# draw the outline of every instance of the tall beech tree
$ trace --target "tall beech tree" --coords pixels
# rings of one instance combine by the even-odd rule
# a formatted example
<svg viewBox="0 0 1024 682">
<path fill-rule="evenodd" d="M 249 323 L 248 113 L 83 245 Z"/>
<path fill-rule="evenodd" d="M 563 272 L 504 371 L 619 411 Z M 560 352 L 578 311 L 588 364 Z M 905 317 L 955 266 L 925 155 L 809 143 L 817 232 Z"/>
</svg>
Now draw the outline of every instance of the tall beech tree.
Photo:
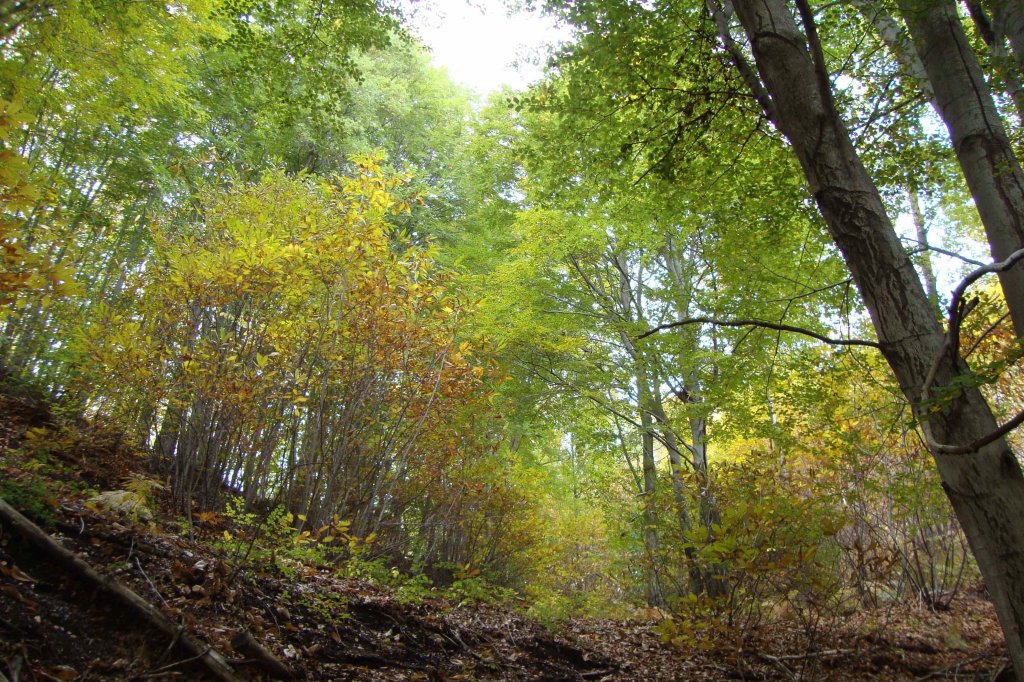
<svg viewBox="0 0 1024 682">
<path fill-rule="evenodd" d="M 900 0 L 899 4 L 918 55 L 927 73 L 936 108 L 948 128 L 953 147 L 983 223 L 992 253 L 996 260 L 1006 259 L 1013 252 L 1024 247 L 1024 174 L 1013 150 L 978 61 L 970 47 L 952 0 Z M 1018 337 L 1024 335 L 1024 266 L 1018 265 L 998 273 Z"/>
<path fill-rule="evenodd" d="M 625 120 L 639 133 L 623 140 L 617 165 L 646 148 L 651 172 L 693 183 L 684 161 L 705 151 L 710 131 L 722 130 L 724 99 L 733 98 L 739 110 L 767 118 L 795 152 L 815 205 L 850 271 L 869 312 L 880 348 L 921 426 L 951 502 L 967 534 L 994 601 L 1018 670 L 1024 670 L 1024 481 L 1018 460 L 1003 437 L 1022 417 L 999 427 L 974 375 L 959 354 L 959 326 L 969 309 L 963 306 L 963 287 L 954 295 L 948 333 L 943 328 L 888 214 L 882 193 L 857 150 L 841 111 L 868 82 L 854 76 L 854 85 L 842 91 L 832 80 L 825 52 L 855 70 L 872 59 L 849 37 L 855 15 L 834 4 L 825 9 L 827 48 L 823 47 L 814 10 L 807 0 L 756 0 L 634 3 L 609 0 L 570 3 L 551 0 L 582 33 L 576 44 L 562 51 L 558 73 L 581 63 L 599 84 L 617 79 L 605 92 L 586 83 L 577 84 L 571 98 L 582 109 L 589 94 L 614 126 Z M 929 87 L 926 91 L 949 129 L 952 146 L 979 210 L 992 253 L 1001 262 L 978 272 L 998 272 L 1017 330 L 1023 287 L 1013 281 L 1021 254 L 1020 169 L 951 2 L 897 3 Z M 858 125 L 859 136 L 892 118 L 893 101 L 883 99 Z M 722 62 L 696 57 L 716 32 L 716 53 L 733 66 L 728 76 L 708 65 Z M 903 27 L 894 19 L 880 39 L 904 50 Z M 945 53 L 944 34 L 952 34 L 959 54 Z M 630 118 L 638 102 L 648 102 L 642 116 Z M 735 97 L 739 87 L 749 96 Z M 906 69 L 920 77 L 922 69 Z"/>
<path fill-rule="evenodd" d="M 948 337 L 938 322 L 911 261 L 903 249 L 874 182 L 861 161 L 838 111 L 812 11 L 805 0 L 796 1 L 800 22 L 786 0 L 738 0 L 733 4 L 755 62 L 752 68 L 730 32 L 730 18 L 721 4 L 709 2 L 724 44 L 764 113 L 789 141 L 803 169 L 811 193 L 864 298 L 883 353 L 925 433 L 948 496 L 967 535 L 997 611 L 1016 670 L 1024 671 L 1024 476 L 981 392 L 971 384 L 969 370 L 957 351 L 958 321 L 964 310 L 954 309 Z M 909 23 L 947 21 L 945 2 L 928 9 L 904 7 L 915 12 Z M 989 182 L 984 191 L 998 192 Z M 952 130 L 959 121 L 947 121 Z"/>
</svg>

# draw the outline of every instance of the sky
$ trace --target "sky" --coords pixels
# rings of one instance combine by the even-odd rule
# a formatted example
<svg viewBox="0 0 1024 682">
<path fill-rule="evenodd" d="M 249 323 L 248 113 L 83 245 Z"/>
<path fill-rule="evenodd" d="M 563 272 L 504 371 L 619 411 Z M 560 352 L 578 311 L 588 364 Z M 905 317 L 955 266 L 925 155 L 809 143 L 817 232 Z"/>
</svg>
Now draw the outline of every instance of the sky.
<svg viewBox="0 0 1024 682">
<path fill-rule="evenodd" d="M 412 5 L 411 25 L 431 51 L 435 65 L 447 69 L 452 79 L 483 96 L 506 84 L 518 90 L 540 78 L 545 47 L 568 36 L 567 30 L 556 28 L 554 20 L 534 12 L 519 12 L 510 15 L 504 0 L 421 0 Z"/>
</svg>

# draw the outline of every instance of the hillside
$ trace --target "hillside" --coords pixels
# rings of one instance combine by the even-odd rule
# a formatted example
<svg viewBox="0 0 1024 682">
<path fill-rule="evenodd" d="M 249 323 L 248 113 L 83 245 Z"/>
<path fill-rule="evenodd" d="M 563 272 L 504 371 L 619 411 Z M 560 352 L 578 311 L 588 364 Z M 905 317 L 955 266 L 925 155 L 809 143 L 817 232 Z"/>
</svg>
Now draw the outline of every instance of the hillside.
<svg viewBox="0 0 1024 682">
<path fill-rule="evenodd" d="M 0 0 L 0 682 L 89 679 L 744 680 L 1024 680 L 1024 165 L 1024 12 L 1015 0 Z M 479 96 L 459 84 L 421 27 L 442 26 L 470 65 L 483 70 L 528 14 L 560 36 L 528 57 L 539 80 Z M 509 11 L 493 34 L 456 16 Z"/>
<path fill-rule="evenodd" d="M 52 538 L 105 576 L 133 591 L 182 629 L 171 639 L 129 607 L 39 550 L 5 519 L 0 547 L 0 671 L 6 680 L 67 680 L 218 679 L 181 642 L 188 634 L 223 657 L 242 679 L 371 680 L 853 680 L 997 679 L 1006 661 L 991 606 L 974 591 L 957 598 L 948 612 L 903 605 L 855 612 L 841 622 L 819 624 L 816 641 L 808 643 L 805 623 L 791 621 L 748 632 L 741 642 L 726 636 L 710 647 L 674 646 L 661 642 L 658 612 L 640 609 L 630 620 L 579 619 L 551 628 L 523 616 L 515 603 L 493 604 L 441 595 L 413 595 L 366 580 L 340 576 L 339 567 L 278 560 L 266 564 L 231 556 L 218 541 L 234 530 L 225 518 L 211 515 L 189 527 L 182 519 L 161 513 L 157 503 L 146 520 L 98 507 L 81 491 L 110 488 L 143 473 L 143 457 L 131 452 L 115 435 L 86 421 L 62 422 L 36 393 L 24 388 L 0 397 L 4 497 L 48 528 Z M 25 444 L 35 438 L 35 453 L 45 449 L 46 458 L 27 459 Z M 43 432 L 54 438 L 40 445 Z"/>
</svg>

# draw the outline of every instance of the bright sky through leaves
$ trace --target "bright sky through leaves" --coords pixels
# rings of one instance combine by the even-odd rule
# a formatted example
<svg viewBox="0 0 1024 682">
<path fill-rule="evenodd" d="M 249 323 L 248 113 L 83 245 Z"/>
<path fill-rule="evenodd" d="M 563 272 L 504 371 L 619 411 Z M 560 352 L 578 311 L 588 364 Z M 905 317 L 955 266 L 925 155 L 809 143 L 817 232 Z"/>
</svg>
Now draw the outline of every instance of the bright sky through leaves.
<svg viewBox="0 0 1024 682">
<path fill-rule="evenodd" d="M 447 68 L 452 79 L 483 95 L 495 90 L 506 84 L 514 88 L 522 88 L 540 77 L 545 46 L 558 42 L 566 37 L 568 32 L 555 26 L 554 20 L 534 12 L 511 12 L 501 0 L 424 0 L 414 5 L 411 15 L 413 28 L 431 50 L 435 65 Z"/>
</svg>

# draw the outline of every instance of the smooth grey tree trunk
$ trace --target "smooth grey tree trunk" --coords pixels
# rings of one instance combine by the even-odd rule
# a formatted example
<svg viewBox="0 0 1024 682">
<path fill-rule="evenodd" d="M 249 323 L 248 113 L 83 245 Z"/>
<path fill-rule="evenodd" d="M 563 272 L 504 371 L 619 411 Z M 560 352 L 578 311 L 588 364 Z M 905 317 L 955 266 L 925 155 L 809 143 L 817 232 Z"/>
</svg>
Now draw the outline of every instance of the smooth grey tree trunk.
<svg viewBox="0 0 1024 682">
<path fill-rule="evenodd" d="M 664 406 L 664 402 L 659 390 L 651 386 L 645 377 L 644 382 L 645 388 L 649 393 L 646 398 L 640 398 L 647 404 L 658 425 L 658 429 L 661 434 L 661 439 L 669 455 L 670 469 L 673 486 L 673 498 L 676 505 L 677 517 L 681 533 L 685 534 L 691 530 L 689 511 L 688 497 L 685 482 L 683 478 L 684 460 L 681 449 L 682 445 L 676 435 L 670 423 Z M 655 386 L 659 385 L 659 379 L 655 374 L 654 382 Z"/>
<path fill-rule="evenodd" d="M 899 22 L 887 12 L 885 6 L 874 0 L 846 0 L 855 7 L 872 27 L 903 69 L 916 83 L 922 90 L 928 99 L 934 103 L 934 94 L 924 66 L 914 49 L 912 44 Z"/>
<path fill-rule="evenodd" d="M 708 466 L 707 439 L 707 418 L 692 413 L 692 408 L 700 402 L 700 389 L 695 375 L 692 371 L 676 395 L 691 413 L 687 418 L 690 434 L 690 443 L 686 446 L 691 456 L 691 464 L 696 475 L 698 499 L 698 522 L 712 534 L 713 525 L 720 522 L 719 508 L 711 484 Z M 679 295 L 675 303 L 676 320 L 682 320 L 690 315 L 690 305 L 694 288 L 691 277 L 684 273 L 690 269 L 670 239 L 668 246 L 663 253 L 665 264 Z M 696 574 L 691 576 L 691 588 L 695 592 L 704 592 L 711 596 L 717 597 L 725 593 L 728 587 L 718 567 L 712 566 L 701 569 L 695 566 Z M 667 425 L 667 416 L 661 418 Z"/>
<path fill-rule="evenodd" d="M 1024 83 L 1021 83 L 1021 71 L 1024 64 L 1020 61 L 1024 56 L 1024 52 L 1013 47 L 1016 42 L 1021 43 L 1023 26 L 1014 27 L 1014 24 L 1024 19 L 1024 12 L 1019 5 L 1021 0 L 1014 0 L 1006 2 L 994 2 L 991 15 L 979 0 L 967 0 L 967 7 L 975 28 L 988 47 L 991 58 L 990 69 L 1002 82 L 1002 86 L 1017 107 L 1017 115 L 1024 123 Z M 1008 32 L 1016 35 L 1010 41 L 1010 47 L 1007 46 Z"/>
<path fill-rule="evenodd" d="M 664 599 L 659 568 L 659 552 L 660 542 L 658 530 L 657 483 L 656 455 L 655 451 L 656 431 L 654 415 L 652 411 L 652 389 L 644 360 L 630 337 L 624 333 L 620 333 L 620 337 L 633 363 L 637 394 L 637 410 L 639 414 L 642 449 L 643 510 L 642 516 L 645 559 L 648 564 L 645 568 L 645 599 L 649 606 L 664 606 Z M 635 311 L 639 313 L 639 299 L 634 297 L 633 287 L 628 274 L 628 264 L 623 254 L 614 254 L 610 262 L 618 276 L 614 291 L 617 313 L 621 321 L 631 320 Z"/>
<path fill-rule="evenodd" d="M 993 29 L 996 39 L 1001 41 L 1005 37 L 1010 46 L 1009 55 L 1017 71 L 1018 80 L 1024 71 L 1024 4 L 1017 0 L 991 0 L 991 13 L 993 21 Z"/>
<path fill-rule="evenodd" d="M 967 40 L 952 0 L 897 0 L 919 57 L 928 75 L 939 111 L 945 123 L 965 179 L 969 187 L 985 229 L 993 257 L 1000 261 L 1024 246 L 1024 174 L 1011 145 L 978 61 Z M 1024 266 L 1020 265 L 998 275 L 1017 336 L 1024 336 Z"/>
<path fill-rule="evenodd" d="M 646 561 L 650 564 L 645 566 L 646 578 L 646 601 L 649 606 L 663 606 L 663 600 L 658 567 L 659 555 L 659 540 L 657 527 L 656 484 L 657 476 L 655 454 L 655 444 L 653 418 L 648 411 L 640 409 L 641 420 L 642 464 L 644 491 L 643 512 L 643 533 Z"/>
<path fill-rule="evenodd" d="M 936 278 L 933 268 L 929 243 L 927 224 L 917 188 L 912 181 L 908 187 L 908 202 L 915 229 L 918 246 L 920 250 L 919 261 L 924 281 L 926 293 L 936 313 L 939 314 L 941 310 Z"/>
<path fill-rule="evenodd" d="M 827 73 L 820 57 L 812 60 L 806 37 L 785 0 L 735 0 L 734 6 L 754 55 L 760 81 L 749 83 L 761 103 L 769 102 L 766 112 L 793 147 L 821 213 L 854 278 L 869 311 L 885 357 L 932 443 L 970 444 L 995 431 L 997 424 L 980 391 L 968 387 L 933 412 L 921 400 L 922 390 L 937 360 L 934 386 L 947 386 L 965 371 L 964 363 L 946 352 L 943 333 L 908 255 L 904 252 L 877 189 L 855 151 L 848 132 L 835 109 Z M 1024 480 L 1018 460 L 1002 438 L 965 455 L 945 454 L 941 447 L 931 447 L 944 487 L 972 548 L 994 604 L 1017 672 L 1024 671 Z"/>
</svg>

